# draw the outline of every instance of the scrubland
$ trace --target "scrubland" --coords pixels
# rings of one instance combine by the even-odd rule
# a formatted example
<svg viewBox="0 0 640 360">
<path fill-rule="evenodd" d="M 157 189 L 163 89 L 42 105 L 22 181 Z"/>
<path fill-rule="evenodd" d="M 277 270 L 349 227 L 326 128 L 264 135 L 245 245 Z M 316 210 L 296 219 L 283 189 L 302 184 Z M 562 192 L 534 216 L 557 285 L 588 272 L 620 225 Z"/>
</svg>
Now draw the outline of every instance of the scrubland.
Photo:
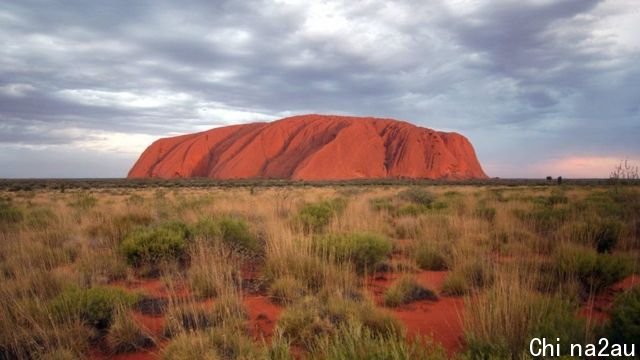
<svg viewBox="0 0 640 360">
<path fill-rule="evenodd" d="M 547 337 L 569 343 L 589 343 L 603 336 L 617 343 L 637 344 L 640 338 L 640 288 L 636 284 L 640 255 L 640 187 L 634 186 L 384 186 L 83 189 L 0 192 L 0 359 L 43 359 L 110 358 L 133 359 L 527 359 L 529 339 Z"/>
</svg>

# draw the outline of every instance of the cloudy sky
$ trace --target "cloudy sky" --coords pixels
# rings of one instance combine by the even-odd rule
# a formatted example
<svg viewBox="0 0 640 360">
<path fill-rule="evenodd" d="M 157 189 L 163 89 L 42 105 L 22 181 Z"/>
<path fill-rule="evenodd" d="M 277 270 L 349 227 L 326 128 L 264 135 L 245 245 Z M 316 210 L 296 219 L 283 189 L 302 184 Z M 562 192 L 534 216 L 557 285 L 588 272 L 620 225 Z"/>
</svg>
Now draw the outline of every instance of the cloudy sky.
<svg viewBox="0 0 640 360">
<path fill-rule="evenodd" d="M 144 147 L 158 137 L 192 132 L 230 124 L 270 120 L 301 113 L 327 113 L 390 117 L 441 130 L 461 132 L 471 140 L 488 175 L 510 177 L 539 177 L 549 175 L 571 177 L 607 177 L 615 164 L 624 158 L 640 164 L 640 3 L 636 0 L 443 0 L 421 1 L 160 1 L 156 0 L 66 1 L 9 0 L 0 7 L 0 177 L 124 177 Z"/>
</svg>

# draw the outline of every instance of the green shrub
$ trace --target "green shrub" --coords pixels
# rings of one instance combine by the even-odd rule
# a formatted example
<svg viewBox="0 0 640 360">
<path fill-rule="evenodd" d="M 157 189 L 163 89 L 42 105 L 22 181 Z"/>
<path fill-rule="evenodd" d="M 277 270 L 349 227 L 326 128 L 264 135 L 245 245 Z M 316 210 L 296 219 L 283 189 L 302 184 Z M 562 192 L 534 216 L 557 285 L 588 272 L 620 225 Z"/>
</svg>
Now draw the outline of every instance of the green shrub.
<svg viewBox="0 0 640 360">
<path fill-rule="evenodd" d="M 584 294 L 598 293 L 622 279 L 631 273 L 631 265 L 627 258 L 609 254 L 598 254 L 595 250 L 574 246 L 566 246 L 557 250 L 555 254 L 555 263 L 557 275 L 561 281 L 568 279 L 575 278 L 580 284 Z"/>
<path fill-rule="evenodd" d="M 332 234 L 323 236 L 315 239 L 316 248 L 319 254 L 325 254 L 330 257 L 334 257 L 338 262 L 349 261 L 353 263 L 357 271 L 361 272 L 374 270 L 376 264 L 385 259 L 390 253 L 392 249 L 392 244 L 387 238 L 381 235 L 368 233 L 351 233 L 347 234 Z"/>
<path fill-rule="evenodd" d="M 411 187 L 404 190 L 397 194 L 400 198 L 418 205 L 421 205 L 426 207 L 430 207 L 435 200 L 435 196 L 430 192 L 420 187 Z"/>
<path fill-rule="evenodd" d="M 422 243 L 414 250 L 414 258 L 416 262 L 417 266 L 424 270 L 437 271 L 447 270 L 449 267 L 449 261 L 443 252 L 436 249 L 434 245 Z"/>
<path fill-rule="evenodd" d="M 434 301 L 438 300 L 437 296 L 433 290 L 423 287 L 413 278 L 408 276 L 404 276 L 398 280 L 385 292 L 384 299 L 384 305 L 391 307 L 395 307 L 415 301 L 422 300 L 429 300 Z"/>
<path fill-rule="evenodd" d="M 139 229 L 127 235 L 120 245 L 120 249 L 130 265 L 136 266 L 149 265 L 153 266 L 168 260 L 179 260 L 185 258 L 188 233 L 187 226 L 179 222 L 170 222 L 155 227 Z"/>
<path fill-rule="evenodd" d="M 255 236 L 250 230 L 245 220 L 228 217 L 223 217 L 219 219 L 204 218 L 197 222 L 192 229 L 193 237 L 198 237 L 210 241 L 216 241 L 220 240 L 226 245 L 233 249 L 250 253 L 258 251 L 260 247 L 258 241 Z"/>
<path fill-rule="evenodd" d="M 128 293 L 120 289 L 109 287 L 94 287 L 88 289 L 68 288 L 50 302 L 50 312 L 60 321 L 66 321 L 76 319 L 80 319 L 89 325 L 97 329 L 105 329 L 109 327 L 112 322 L 115 311 L 119 307 L 131 307 L 137 300 L 139 296 Z"/>
<path fill-rule="evenodd" d="M 325 201 L 314 203 L 305 204 L 299 212 L 295 219 L 296 222 L 302 226 L 303 231 L 308 232 L 320 232 L 327 226 L 334 215 L 341 212 L 346 205 L 346 201 L 343 199 L 335 199 L 330 201 Z"/>
<path fill-rule="evenodd" d="M 253 252 L 257 250 L 259 246 L 256 238 L 250 231 L 247 225 L 244 221 L 238 219 L 224 218 L 219 220 L 219 227 L 223 241 L 228 245 L 232 247 Z"/>
<path fill-rule="evenodd" d="M 607 329 L 607 334 L 611 343 L 628 344 L 634 344 L 637 349 L 640 345 L 640 286 L 636 286 L 631 289 L 619 295 L 616 299 L 611 310 L 611 320 Z"/>
<path fill-rule="evenodd" d="M 384 359 L 446 360 L 448 356 L 442 347 L 427 339 L 414 339 L 410 344 L 400 335 L 395 333 L 385 334 L 377 334 L 366 328 L 355 324 L 346 324 L 337 331 L 335 335 L 321 339 L 312 349 L 312 359 L 340 360 L 347 359 Z"/>
</svg>

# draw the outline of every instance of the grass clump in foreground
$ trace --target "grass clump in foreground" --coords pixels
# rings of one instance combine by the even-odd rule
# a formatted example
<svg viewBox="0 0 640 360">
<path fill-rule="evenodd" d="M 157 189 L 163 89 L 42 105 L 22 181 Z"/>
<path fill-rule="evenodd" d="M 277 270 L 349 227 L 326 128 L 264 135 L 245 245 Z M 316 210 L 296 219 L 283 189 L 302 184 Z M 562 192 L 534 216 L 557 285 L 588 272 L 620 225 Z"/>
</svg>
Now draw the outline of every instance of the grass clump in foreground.
<svg viewBox="0 0 640 360">
<path fill-rule="evenodd" d="M 189 301 L 171 304 L 166 315 L 166 320 L 164 332 L 167 336 L 175 336 L 184 333 L 189 333 L 194 331 L 203 330 L 224 325 L 233 325 L 242 328 L 242 325 L 248 316 L 240 298 L 236 296 L 228 295 L 218 299 L 211 309 L 200 304 Z"/>
<path fill-rule="evenodd" d="M 350 233 L 346 234 L 333 234 L 327 235 L 317 238 L 315 242 L 318 253 L 334 259 L 339 262 L 349 261 L 353 264 L 358 272 L 373 271 L 376 264 L 384 260 L 390 253 L 392 249 L 392 244 L 387 238 L 381 235 L 369 233 Z"/>
<path fill-rule="evenodd" d="M 393 334 L 401 334 L 402 330 L 396 320 L 389 315 L 377 309 L 371 303 L 346 299 L 335 296 L 323 296 L 321 297 L 307 297 L 285 309 L 277 323 L 277 329 L 286 340 L 309 351 L 315 348 L 324 338 L 337 335 L 342 326 L 350 325 L 361 326 L 368 329 L 371 333 L 383 336 Z"/>
<path fill-rule="evenodd" d="M 120 249 L 129 264 L 136 267 L 148 266 L 152 269 L 154 269 L 163 262 L 169 261 L 184 260 L 186 255 L 187 243 L 189 232 L 187 227 L 183 222 L 173 221 L 154 227 L 138 229 L 127 235 L 120 245 Z"/>
<path fill-rule="evenodd" d="M 446 360 L 448 356 L 442 347 L 425 338 L 421 339 L 415 339 L 410 343 L 402 336 L 397 333 L 380 334 L 360 325 L 348 324 L 339 329 L 334 336 L 323 338 L 312 350 L 312 359 L 340 360 L 345 359 L 374 359 L 415 360 Z"/>
<path fill-rule="evenodd" d="M 546 296 L 532 290 L 532 286 L 515 278 L 500 279 L 486 292 L 468 299 L 466 315 L 463 320 L 465 331 L 466 357 L 472 359 L 512 359 L 529 358 L 529 341 L 533 338 L 560 338 L 565 349 L 572 343 L 587 343 L 590 339 L 591 333 L 585 320 L 578 315 L 578 306 L 556 295 Z"/>
<path fill-rule="evenodd" d="M 384 299 L 384 305 L 391 307 L 395 307 L 415 301 L 422 300 L 427 300 L 436 301 L 438 298 L 436 294 L 433 290 L 423 287 L 413 278 L 409 276 L 404 276 L 397 281 L 385 292 Z"/>
<path fill-rule="evenodd" d="M 55 317 L 61 321 L 66 321 L 70 319 L 79 319 L 88 325 L 99 330 L 107 329 L 111 325 L 117 308 L 122 307 L 131 307 L 140 298 L 136 295 L 128 293 L 123 290 L 115 288 L 99 286 L 87 289 L 69 288 L 53 299 L 50 305 L 50 311 Z"/>
<path fill-rule="evenodd" d="M 448 270 L 450 261 L 445 252 L 442 248 L 432 244 L 424 243 L 420 243 L 414 250 L 413 256 L 418 267 L 424 270 L 435 271 L 439 271 Z"/>
<path fill-rule="evenodd" d="M 307 290 L 302 282 L 291 276 L 284 276 L 286 277 L 279 278 L 273 281 L 269 288 L 269 294 L 274 302 L 286 305 L 294 302 L 306 295 Z"/>
<path fill-rule="evenodd" d="M 278 341 L 274 341 L 270 348 L 263 343 L 256 343 L 242 330 L 234 327 L 222 326 L 220 327 L 181 334 L 172 339 L 163 350 L 162 355 L 162 359 L 167 360 L 188 360 L 192 359 L 207 360 L 230 359 L 271 359 L 275 360 L 282 359 L 290 359 L 288 349 L 283 347 Z"/>
<path fill-rule="evenodd" d="M 114 353 L 121 353 L 132 352 L 143 348 L 147 348 L 155 345 L 155 341 L 147 329 L 143 328 L 133 317 L 131 312 L 126 307 L 119 307 L 116 311 L 111 325 L 106 338 L 109 349 Z"/>
</svg>

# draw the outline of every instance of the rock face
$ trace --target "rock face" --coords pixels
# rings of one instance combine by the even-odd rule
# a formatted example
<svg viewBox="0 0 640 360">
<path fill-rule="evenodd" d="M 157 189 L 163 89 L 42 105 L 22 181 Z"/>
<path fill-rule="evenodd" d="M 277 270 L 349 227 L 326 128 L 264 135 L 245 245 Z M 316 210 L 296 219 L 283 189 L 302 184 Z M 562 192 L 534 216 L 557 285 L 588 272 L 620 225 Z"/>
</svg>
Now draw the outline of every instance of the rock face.
<svg viewBox="0 0 640 360">
<path fill-rule="evenodd" d="M 406 122 L 388 119 L 319 115 L 306 115 L 287 118 L 268 123 L 255 123 L 217 128 L 202 132 L 157 140 L 145 150 L 128 174 L 129 178 L 173 178 L 206 177 L 216 179 L 267 178 L 305 180 L 331 180 L 389 178 L 435 179 L 459 179 L 486 178 L 469 141 L 461 134 L 440 132 L 416 126 Z"/>
</svg>

